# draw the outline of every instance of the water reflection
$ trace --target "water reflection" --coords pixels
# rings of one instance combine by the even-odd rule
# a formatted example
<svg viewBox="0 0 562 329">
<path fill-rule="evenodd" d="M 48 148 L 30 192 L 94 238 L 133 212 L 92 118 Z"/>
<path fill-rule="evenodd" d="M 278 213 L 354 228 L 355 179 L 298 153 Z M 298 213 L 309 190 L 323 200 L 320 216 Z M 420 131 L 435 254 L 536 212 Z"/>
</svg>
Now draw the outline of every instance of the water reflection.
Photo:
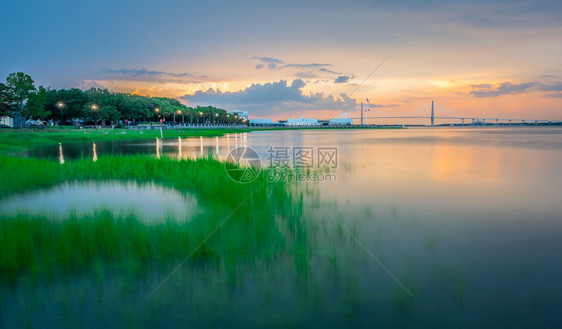
<svg viewBox="0 0 562 329">
<path fill-rule="evenodd" d="M 156 138 L 156 157 L 159 158 L 161 157 L 161 147 L 162 147 L 161 143 L 162 143 L 160 139 L 158 138 Z"/>
<path fill-rule="evenodd" d="M 96 143 L 93 143 L 93 156 L 92 161 L 95 162 L 98 160 L 96 147 Z"/>
<path fill-rule="evenodd" d="M 198 206 L 195 197 L 181 193 L 173 189 L 163 187 L 153 183 L 140 184 L 136 182 L 108 181 L 89 181 L 85 182 L 67 182 L 51 188 L 22 194 L 0 200 L 0 216 L 12 217 L 22 213 L 33 216 L 44 216 L 56 220 L 60 220 L 75 215 L 79 217 L 103 210 L 108 210 L 115 216 L 125 216 L 133 213 L 139 220 L 149 223 L 163 222 L 167 219 L 172 219 L 179 222 L 184 222 L 190 220 L 202 211 Z"/>
<path fill-rule="evenodd" d="M 182 154 L 182 142 L 181 137 L 178 137 L 178 154 L 177 158 L 178 160 L 183 159 Z"/>
<path fill-rule="evenodd" d="M 63 144 L 59 143 L 59 162 L 60 164 L 64 164 L 65 160 L 64 162 L 64 157 L 63 152 L 62 145 Z"/>
<path fill-rule="evenodd" d="M 221 157 L 219 150 L 219 137 L 216 137 L 216 151 L 215 153 L 218 158 L 222 158 Z"/>
<path fill-rule="evenodd" d="M 558 206 L 559 185 L 554 185 L 558 178 L 557 171 L 561 165 L 562 129 L 558 128 L 474 128 L 383 130 L 262 131 L 239 134 L 227 134 L 221 137 L 168 140 L 157 139 L 156 143 L 147 141 L 107 142 L 96 142 L 95 155 L 133 153 L 145 153 L 182 159 L 211 155 L 223 161 L 229 151 L 239 146 L 250 146 L 259 153 L 264 167 L 268 166 L 268 146 L 307 147 L 334 146 L 338 148 L 337 182 L 324 185 L 323 192 L 326 196 L 347 200 L 355 204 L 399 204 L 403 206 L 430 209 L 453 208 L 472 209 L 494 209 L 498 213 L 508 209 L 518 216 L 535 212 L 545 212 L 554 213 Z M 75 143 L 65 145 L 63 157 L 62 145 L 58 145 L 57 153 L 49 151 L 49 147 L 39 149 L 31 153 L 40 156 L 58 155 L 61 164 L 67 158 L 81 157 L 92 150 Z"/>
</svg>

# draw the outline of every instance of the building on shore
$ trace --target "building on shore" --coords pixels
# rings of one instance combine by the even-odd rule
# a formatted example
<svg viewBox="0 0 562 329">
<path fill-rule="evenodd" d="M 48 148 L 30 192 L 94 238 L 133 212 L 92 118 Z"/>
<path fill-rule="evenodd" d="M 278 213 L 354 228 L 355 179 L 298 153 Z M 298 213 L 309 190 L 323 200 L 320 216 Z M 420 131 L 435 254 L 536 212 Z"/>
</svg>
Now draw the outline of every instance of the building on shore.
<svg viewBox="0 0 562 329">
<path fill-rule="evenodd" d="M 252 126 L 282 126 L 286 125 L 284 123 L 276 122 L 271 119 L 250 119 L 249 121 L 249 125 Z"/>
<path fill-rule="evenodd" d="M 13 128 L 19 128 L 26 127 L 26 122 L 25 118 L 21 115 L 14 115 L 12 116 L 3 116 L 2 115 L 0 124 L 6 125 Z"/>
<path fill-rule="evenodd" d="M 5 125 L 10 127 L 14 127 L 14 119 L 12 117 L 6 116 L 2 116 L 1 119 L 0 124 Z"/>
<path fill-rule="evenodd" d="M 295 119 L 288 119 L 286 125 L 289 126 L 316 126 L 320 125 L 318 119 L 305 119 L 302 115 L 301 118 Z"/>
<path fill-rule="evenodd" d="M 333 118 L 335 119 L 331 119 L 329 125 L 334 126 L 350 126 L 353 124 L 353 120 L 350 118 Z"/>
</svg>

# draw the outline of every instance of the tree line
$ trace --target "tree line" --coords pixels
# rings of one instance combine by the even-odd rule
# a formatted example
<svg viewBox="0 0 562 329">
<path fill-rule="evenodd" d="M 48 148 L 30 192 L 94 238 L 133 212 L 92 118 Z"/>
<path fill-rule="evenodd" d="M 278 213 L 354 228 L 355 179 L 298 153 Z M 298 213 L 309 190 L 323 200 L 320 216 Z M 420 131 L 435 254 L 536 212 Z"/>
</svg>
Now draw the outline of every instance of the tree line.
<svg viewBox="0 0 562 329">
<path fill-rule="evenodd" d="M 217 123 L 230 124 L 241 123 L 241 119 L 236 115 L 229 114 L 223 109 L 210 106 L 188 107 L 182 104 L 176 99 L 165 97 L 150 97 L 125 93 L 115 93 L 106 89 L 94 88 L 83 90 L 77 88 L 65 89 L 52 89 L 41 86 L 36 87 L 32 78 L 28 75 L 21 72 L 9 74 L 5 83 L 0 83 L 0 114 L 19 118 L 23 117 L 35 119 L 66 123 L 78 119 L 88 122 L 101 123 L 112 122 L 116 124 L 125 119 L 132 122 L 169 121 L 175 116 L 177 122 L 194 123 Z"/>
</svg>

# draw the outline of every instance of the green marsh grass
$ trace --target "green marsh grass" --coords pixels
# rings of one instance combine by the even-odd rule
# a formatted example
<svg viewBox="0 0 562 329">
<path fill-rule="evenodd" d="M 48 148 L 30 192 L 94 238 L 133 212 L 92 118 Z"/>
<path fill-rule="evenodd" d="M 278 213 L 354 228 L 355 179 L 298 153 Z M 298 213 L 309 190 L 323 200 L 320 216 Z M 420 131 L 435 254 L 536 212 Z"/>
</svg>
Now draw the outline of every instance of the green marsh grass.
<svg viewBox="0 0 562 329">
<path fill-rule="evenodd" d="M 303 218 L 305 210 L 302 193 L 282 182 L 267 182 L 264 174 L 249 184 L 240 184 L 231 180 L 226 174 L 224 164 L 211 158 L 179 160 L 138 155 L 101 157 L 95 162 L 83 159 L 68 161 L 63 164 L 43 159 L 0 156 L 1 198 L 74 180 L 106 180 L 113 179 L 156 183 L 195 195 L 203 212 L 189 222 L 180 222 L 170 219 L 163 223 L 147 225 L 137 220 L 134 213 L 127 216 L 115 216 L 109 210 L 92 213 L 80 218 L 74 215 L 56 221 L 44 216 L 31 216 L 27 214 L 0 218 L 0 273 L 6 277 L 13 279 L 25 274 L 45 275 L 91 269 L 95 264 L 116 264 L 136 269 L 152 264 L 172 263 L 182 259 L 192 250 L 235 208 L 249 195 L 248 200 L 234 215 L 192 258 L 224 264 L 246 262 L 252 263 L 259 259 L 272 259 L 279 252 L 288 248 L 287 241 L 292 241 L 297 271 L 305 271 L 307 238 L 305 232 Z M 284 231 L 293 237 L 283 236 L 276 220 L 280 217 L 285 227 Z"/>
<path fill-rule="evenodd" d="M 153 327 L 176 319 L 178 314 L 187 322 L 207 326 L 218 318 L 251 314 L 265 325 L 279 324 L 279 315 L 290 321 L 284 324 L 302 325 L 306 311 L 314 312 L 328 304 L 339 313 L 351 317 L 357 313 L 365 291 L 359 284 L 358 273 L 370 260 L 347 232 L 358 233 L 353 224 L 344 230 L 338 218 L 352 216 L 340 212 L 336 201 L 328 202 L 321 200 L 318 186 L 298 184 L 280 181 L 268 182 L 266 172 L 262 172 L 257 180 L 244 184 L 235 183 L 226 174 L 225 165 L 212 158 L 178 160 L 165 157 L 158 159 L 147 155 L 103 156 L 93 163 L 90 159 L 70 160 L 61 165 L 57 161 L 0 155 L 0 198 L 51 187 L 69 181 L 97 181 L 114 180 L 152 182 L 195 196 L 203 212 L 188 222 L 179 222 L 171 218 L 166 221 L 148 225 L 138 220 L 135 213 L 117 215 L 110 209 L 95 211 L 83 216 L 69 215 L 61 220 L 22 213 L 14 216 L 0 216 L 0 298 L 10 299 L 10 289 L 21 295 L 28 293 L 38 307 L 22 306 L 22 319 L 30 318 L 55 305 L 71 314 L 82 314 L 75 301 L 94 301 L 104 306 L 94 314 L 98 325 L 108 318 L 125 317 L 133 327 Z M 249 199 L 222 228 L 214 234 L 148 303 L 140 302 L 249 194 Z M 235 299 L 245 284 L 251 293 L 266 291 L 275 312 L 261 314 L 248 307 L 244 298 Z M 391 282 L 376 292 L 377 298 L 395 300 L 407 312 L 410 308 L 402 295 L 396 294 Z M 391 281 L 379 271 L 374 273 L 382 284 Z M 294 304 L 295 312 L 285 308 L 288 299 Z M 328 172 L 322 169 L 306 174 Z"/>
</svg>

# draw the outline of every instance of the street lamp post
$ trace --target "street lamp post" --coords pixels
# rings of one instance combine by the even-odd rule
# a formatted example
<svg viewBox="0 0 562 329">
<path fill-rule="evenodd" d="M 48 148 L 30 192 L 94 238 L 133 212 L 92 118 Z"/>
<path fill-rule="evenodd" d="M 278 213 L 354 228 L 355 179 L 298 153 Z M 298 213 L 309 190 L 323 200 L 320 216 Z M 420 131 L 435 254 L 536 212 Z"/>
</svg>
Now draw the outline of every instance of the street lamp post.
<svg viewBox="0 0 562 329">
<path fill-rule="evenodd" d="M 91 104 L 91 108 L 94 114 L 94 128 L 96 128 L 97 118 L 97 109 L 98 109 L 97 105 L 93 104 L 92 106 Z"/>
<path fill-rule="evenodd" d="M 202 117 L 203 113 L 201 112 L 199 112 L 199 116 L 201 117 L 202 120 Z M 199 123 L 199 117 L 198 119 L 198 125 Z"/>
<path fill-rule="evenodd" d="M 156 119 L 157 121 L 159 114 L 158 116 L 159 110 L 159 108 L 156 108 L 155 111 L 156 115 L 155 113 Z"/>
<path fill-rule="evenodd" d="M 97 105 L 93 104 L 92 106 L 91 104 L 91 108 L 94 114 L 94 128 L 96 128 L 97 120 L 97 109 L 98 109 Z"/>
<path fill-rule="evenodd" d="M 61 129 L 62 129 L 62 112 L 64 105 L 62 102 L 58 102 L 57 105 L 57 106 L 59 109 L 60 116 L 60 120 L 59 124 Z"/>
<path fill-rule="evenodd" d="M 182 127 L 184 124 L 184 119 L 183 112 L 180 110 L 177 111 L 178 115 L 180 115 L 181 113 L 182 117 Z"/>
</svg>

